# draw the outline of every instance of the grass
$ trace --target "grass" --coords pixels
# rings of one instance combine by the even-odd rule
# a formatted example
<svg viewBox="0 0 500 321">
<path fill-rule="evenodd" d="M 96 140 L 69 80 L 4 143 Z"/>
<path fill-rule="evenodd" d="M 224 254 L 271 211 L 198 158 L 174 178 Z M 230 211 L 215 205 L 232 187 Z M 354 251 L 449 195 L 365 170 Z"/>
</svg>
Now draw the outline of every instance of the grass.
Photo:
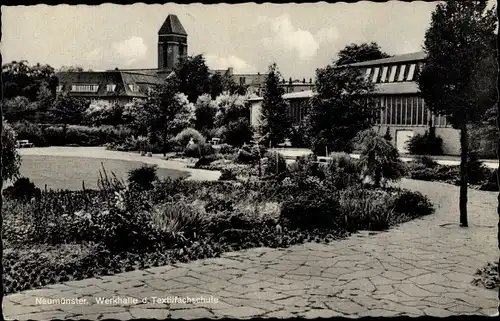
<svg viewBox="0 0 500 321">
<path fill-rule="evenodd" d="M 22 157 L 22 163 L 20 171 L 22 176 L 28 177 L 32 181 L 38 186 L 42 188 L 46 185 L 50 189 L 57 189 L 80 190 L 84 180 L 86 188 L 96 189 L 99 176 L 99 172 L 102 168 L 102 163 L 108 173 L 112 172 L 116 174 L 118 178 L 126 179 L 129 170 L 141 167 L 141 162 L 108 159 L 88 158 L 53 156 L 29 156 L 27 155 Z M 160 178 L 176 178 L 190 176 L 187 172 L 177 170 L 158 168 L 157 173 Z"/>
</svg>

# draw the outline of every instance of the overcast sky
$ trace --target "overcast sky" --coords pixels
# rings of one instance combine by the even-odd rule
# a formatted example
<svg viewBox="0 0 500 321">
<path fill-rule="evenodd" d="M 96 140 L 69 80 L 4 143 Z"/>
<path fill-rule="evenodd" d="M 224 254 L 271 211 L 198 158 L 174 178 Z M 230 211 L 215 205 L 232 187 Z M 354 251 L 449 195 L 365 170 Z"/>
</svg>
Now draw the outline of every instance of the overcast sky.
<svg viewBox="0 0 500 321">
<path fill-rule="evenodd" d="M 138 4 L 125 6 L 110 4 L 95 6 L 44 5 L 32 6 L 2 7 L 2 39 L 1 48 L 4 61 L 27 60 L 32 64 L 37 62 L 58 68 L 64 65 L 77 65 L 95 70 L 122 68 L 157 68 L 157 33 L 168 14 L 177 14 L 188 35 L 188 55 L 204 54 L 210 69 L 221 69 L 234 66 L 236 72 L 265 72 L 271 62 L 275 61 L 284 77 L 303 78 L 313 77 L 316 69 L 331 63 L 340 49 L 349 44 L 376 41 L 388 54 L 399 54 L 420 51 L 435 3 L 418 1 L 409 3 L 395 1 L 376 3 L 363 1 L 358 3 L 273 4 L 207 5 L 196 4 L 184 5 L 171 4 L 161 5 Z"/>
</svg>

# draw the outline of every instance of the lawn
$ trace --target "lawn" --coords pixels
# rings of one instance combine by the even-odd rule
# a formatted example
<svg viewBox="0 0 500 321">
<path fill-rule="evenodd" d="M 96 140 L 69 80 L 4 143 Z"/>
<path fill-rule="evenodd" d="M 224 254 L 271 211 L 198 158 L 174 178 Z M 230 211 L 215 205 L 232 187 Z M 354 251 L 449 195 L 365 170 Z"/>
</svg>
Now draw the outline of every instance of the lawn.
<svg viewBox="0 0 500 321">
<path fill-rule="evenodd" d="M 21 168 L 20 172 L 22 176 L 27 177 L 39 187 L 43 189 L 46 184 L 48 189 L 61 189 L 78 190 L 82 188 L 82 183 L 84 180 L 86 188 L 92 189 L 96 189 L 99 176 L 99 170 L 102 170 L 102 164 L 108 173 L 114 172 L 118 178 L 126 179 L 129 170 L 141 167 L 143 163 L 139 162 L 107 159 L 87 158 L 52 156 L 23 156 Z M 177 170 L 158 168 L 157 174 L 161 178 L 176 178 L 190 176 L 187 172 Z"/>
</svg>

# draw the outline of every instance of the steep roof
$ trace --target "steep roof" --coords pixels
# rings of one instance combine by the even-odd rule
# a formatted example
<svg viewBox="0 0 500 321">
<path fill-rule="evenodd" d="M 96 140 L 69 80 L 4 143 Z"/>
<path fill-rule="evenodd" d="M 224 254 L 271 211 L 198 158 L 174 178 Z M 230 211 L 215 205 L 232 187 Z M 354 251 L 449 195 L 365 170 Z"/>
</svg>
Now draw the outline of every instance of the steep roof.
<svg viewBox="0 0 500 321">
<path fill-rule="evenodd" d="M 145 97 L 147 93 L 147 88 L 151 87 L 151 86 L 163 83 L 163 80 L 157 76 L 147 73 L 113 70 L 114 71 L 92 72 L 62 72 L 56 73 L 56 76 L 59 80 L 60 85 L 62 85 L 64 91 L 69 91 L 72 85 L 81 84 L 94 84 L 99 86 L 97 92 L 82 92 L 74 93 L 70 92 L 71 95 L 94 97 L 115 97 L 119 96 L 132 97 Z M 107 91 L 107 84 L 112 84 L 116 85 L 115 90 L 111 92 Z M 139 86 L 140 90 L 139 92 L 132 91 L 128 85 L 135 85 Z"/>
<path fill-rule="evenodd" d="M 365 66 L 383 65 L 403 62 L 416 61 L 424 60 L 426 58 L 426 54 L 423 52 L 415 52 L 417 53 L 412 53 L 397 55 L 387 58 L 380 59 L 360 62 L 347 65 L 346 66 L 360 67 Z"/>
<path fill-rule="evenodd" d="M 170 14 L 169 14 L 166 19 L 159 31 L 158 34 L 174 34 L 187 36 L 187 34 L 179 19 L 176 15 Z"/>
</svg>

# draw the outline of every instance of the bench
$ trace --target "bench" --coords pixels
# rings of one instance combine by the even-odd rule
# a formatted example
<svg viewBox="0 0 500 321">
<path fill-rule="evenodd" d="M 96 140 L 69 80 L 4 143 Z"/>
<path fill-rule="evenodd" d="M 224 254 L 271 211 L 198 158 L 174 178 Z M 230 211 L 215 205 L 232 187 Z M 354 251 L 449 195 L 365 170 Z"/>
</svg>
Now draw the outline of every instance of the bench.
<svg viewBox="0 0 500 321">
<path fill-rule="evenodd" d="M 212 145 L 218 145 L 220 142 L 220 138 L 212 138 L 211 141 Z"/>
<path fill-rule="evenodd" d="M 27 147 L 28 148 L 33 147 L 33 143 L 30 143 L 29 140 L 20 140 L 16 141 L 16 148 L 23 148 Z"/>
</svg>

